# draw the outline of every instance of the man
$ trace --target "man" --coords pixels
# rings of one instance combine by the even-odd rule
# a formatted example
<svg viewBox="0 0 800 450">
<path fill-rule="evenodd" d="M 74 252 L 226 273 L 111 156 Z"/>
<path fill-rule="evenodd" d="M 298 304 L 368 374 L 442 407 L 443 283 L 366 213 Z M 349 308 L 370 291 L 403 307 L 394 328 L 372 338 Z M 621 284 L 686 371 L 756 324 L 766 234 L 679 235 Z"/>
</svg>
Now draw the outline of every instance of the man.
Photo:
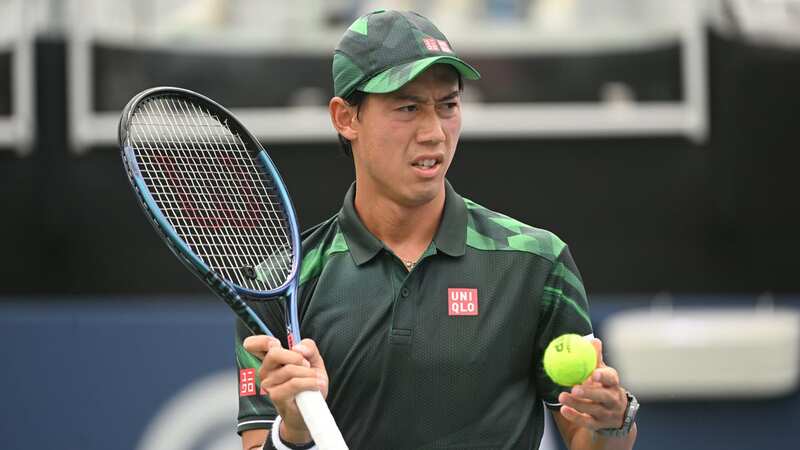
<svg viewBox="0 0 800 450">
<path fill-rule="evenodd" d="M 331 119 L 347 151 L 351 150 L 357 176 L 338 215 L 304 233 L 299 293 L 303 341 L 290 350 L 279 339 L 251 335 L 239 325 L 237 359 L 243 380 L 258 375 L 262 392 L 241 390 L 239 424 L 244 449 L 315 448 L 293 399 L 299 391 L 321 389 L 351 449 L 537 449 L 543 430 L 543 401 L 550 408 L 564 440 L 571 449 L 630 449 L 635 439 L 636 400 L 620 387 L 616 370 L 603 365 L 600 341 L 593 341 L 600 358 L 598 366 L 589 381 L 570 390 L 553 384 L 542 371 L 541 355 L 550 340 L 564 333 L 592 334 L 587 301 L 580 277 L 566 245 L 551 233 L 522 224 L 459 196 L 445 178 L 460 136 L 462 78 L 479 79 L 478 72 L 457 57 L 445 36 L 424 17 L 408 12 L 378 11 L 357 19 L 344 35 L 334 55 L 333 70 L 335 95 L 329 105 Z M 278 303 L 257 306 L 272 329 L 281 329 Z"/>
</svg>

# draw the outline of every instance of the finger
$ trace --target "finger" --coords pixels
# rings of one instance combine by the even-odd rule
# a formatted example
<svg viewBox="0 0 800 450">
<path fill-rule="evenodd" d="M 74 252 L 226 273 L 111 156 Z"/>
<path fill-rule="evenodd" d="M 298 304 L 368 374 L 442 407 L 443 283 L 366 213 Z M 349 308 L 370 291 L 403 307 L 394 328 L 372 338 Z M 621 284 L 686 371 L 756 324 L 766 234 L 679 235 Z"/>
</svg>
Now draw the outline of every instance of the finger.
<svg viewBox="0 0 800 450">
<path fill-rule="evenodd" d="M 324 362 L 317 347 L 315 342 L 311 339 L 304 339 L 292 349 L 302 354 L 305 359 L 309 361 L 311 367 L 325 369 Z"/>
<path fill-rule="evenodd" d="M 586 399 L 582 397 L 576 396 L 568 392 L 562 392 L 558 398 L 560 404 L 569 406 L 574 409 L 582 411 L 588 406 L 596 403 L 590 400 Z"/>
<path fill-rule="evenodd" d="M 601 340 L 597 338 L 592 338 L 592 344 L 596 350 L 597 358 L 597 366 L 598 368 L 602 367 L 606 367 L 603 357 L 603 344 Z"/>
<path fill-rule="evenodd" d="M 592 426 L 596 428 L 618 428 L 621 424 L 624 418 L 625 405 L 618 403 L 609 404 L 611 405 L 596 402 L 567 393 L 562 393 L 559 397 L 559 401 L 565 406 L 583 415 L 584 419 L 590 418 Z"/>
<path fill-rule="evenodd" d="M 323 359 L 314 341 L 310 339 L 303 339 L 300 344 L 294 347 L 293 350 L 301 353 L 304 357 L 316 371 L 321 391 L 322 391 L 323 397 L 327 397 L 329 380 Z"/>
<path fill-rule="evenodd" d="M 613 409 L 618 409 L 622 404 L 627 403 L 627 401 L 621 388 L 596 387 L 586 386 L 575 386 L 569 395 L 581 400 L 600 404 Z"/>
<path fill-rule="evenodd" d="M 591 401 L 575 395 L 568 392 L 562 392 L 558 397 L 559 403 L 564 404 L 569 404 L 573 406 L 579 403 L 587 403 L 591 402 Z"/>
<path fill-rule="evenodd" d="M 593 418 L 590 415 L 582 413 L 573 408 L 565 405 L 561 407 L 559 411 L 562 416 L 569 421 L 581 427 L 589 428 L 594 429 L 598 429 L 594 424 Z"/>
<path fill-rule="evenodd" d="M 269 366 L 269 368 L 277 367 L 285 365 L 294 365 L 306 367 L 311 367 L 309 362 L 300 352 L 285 349 L 279 346 L 272 346 L 268 351 L 264 359 L 264 364 Z"/>
<path fill-rule="evenodd" d="M 300 353 L 284 349 L 279 345 L 273 345 L 268 350 L 259 369 L 259 375 L 260 379 L 265 380 L 269 374 L 287 365 L 292 365 L 309 368 L 310 364 Z"/>
<path fill-rule="evenodd" d="M 623 421 L 625 415 L 618 411 L 597 403 L 589 402 L 577 402 L 573 403 L 571 399 L 567 398 L 562 406 L 570 409 L 576 413 L 580 414 L 586 426 L 589 426 L 595 429 L 602 428 L 619 428 Z"/>
<path fill-rule="evenodd" d="M 265 386 L 269 388 L 290 382 L 295 379 L 308 379 L 317 384 L 317 373 L 315 369 L 297 365 L 285 365 L 277 369 L 270 371 L 264 379 Z"/>
<path fill-rule="evenodd" d="M 594 370 L 591 377 L 591 380 L 597 383 L 599 383 L 606 387 L 616 387 L 620 385 L 620 381 L 618 373 L 615 369 L 611 367 L 606 366 Z"/>
<path fill-rule="evenodd" d="M 283 382 L 278 384 L 273 384 L 274 379 L 267 379 L 261 383 L 261 387 L 276 405 L 293 404 L 295 398 L 300 392 L 307 391 L 318 391 L 320 388 L 318 380 L 314 374 L 309 377 L 290 377 Z M 282 406 L 278 409 L 284 409 Z M 282 375 L 280 378 L 284 378 Z"/>
<path fill-rule="evenodd" d="M 611 416 L 609 408 L 599 403 L 573 396 L 568 394 L 561 400 L 562 406 L 567 406 L 578 412 L 590 416 L 596 420 L 604 419 Z"/>
<path fill-rule="evenodd" d="M 245 350 L 262 360 L 270 347 L 276 344 L 280 346 L 280 341 L 272 337 L 264 335 L 254 335 L 246 338 L 243 342 L 243 346 Z"/>
<path fill-rule="evenodd" d="M 322 387 L 316 373 L 315 369 L 296 366 L 284 366 L 284 367 L 270 374 L 261 384 L 262 387 L 276 404 L 294 403 L 294 399 L 300 392 L 307 391 L 319 391 Z"/>
</svg>

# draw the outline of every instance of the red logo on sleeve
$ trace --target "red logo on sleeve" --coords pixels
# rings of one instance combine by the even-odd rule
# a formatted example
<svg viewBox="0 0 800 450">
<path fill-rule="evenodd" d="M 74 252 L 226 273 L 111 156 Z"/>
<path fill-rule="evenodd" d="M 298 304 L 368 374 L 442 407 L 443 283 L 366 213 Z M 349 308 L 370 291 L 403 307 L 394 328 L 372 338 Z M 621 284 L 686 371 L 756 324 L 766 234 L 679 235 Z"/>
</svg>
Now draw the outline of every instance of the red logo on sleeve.
<svg viewBox="0 0 800 450">
<path fill-rule="evenodd" d="M 469 288 L 448 288 L 448 316 L 478 316 L 478 294 L 477 289 Z"/>
<path fill-rule="evenodd" d="M 251 396 L 256 395 L 255 378 L 255 368 L 250 368 L 248 369 L 241 369 L 239 375 L 240 381 L 239 390 L 240 388 L 239 395 L 242 396 Z"/>
</svg>

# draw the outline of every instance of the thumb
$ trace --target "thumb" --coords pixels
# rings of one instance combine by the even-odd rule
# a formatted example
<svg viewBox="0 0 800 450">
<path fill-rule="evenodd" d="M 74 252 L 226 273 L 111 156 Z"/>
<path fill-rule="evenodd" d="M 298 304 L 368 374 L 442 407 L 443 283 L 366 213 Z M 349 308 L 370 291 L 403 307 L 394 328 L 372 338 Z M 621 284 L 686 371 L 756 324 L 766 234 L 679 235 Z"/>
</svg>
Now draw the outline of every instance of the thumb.
<svg viewBox="0 0 800 450">
<path fill-rule="evenodd" d="M 298 352 L 309 362 L 311 367 L 325 369 L 324 362 L 318 349 L 315 342 L 311 339 L 303 339 L 300 343 L 293 348 L 293 350 Z"/>
<path fill-rule="evenodd" d="M 597 338 L 592 338 L 592 344 L 594 347 L 596 352 L 596 356 L 597 364 L 596 368 L 600 368 L 607 367 L 604 361 L 603 356 L 603 344 L 601 340 Z"/>
<path fill-rule="evenodd" d="M 243 342 L 244 349 L 258 358 L 258 359 L 263 360 L 270 348 L 276 346 L 280 347 L 280 341 L 272 337 L 264 335 L 254 335 L 246 338 Z"/>
</svg>

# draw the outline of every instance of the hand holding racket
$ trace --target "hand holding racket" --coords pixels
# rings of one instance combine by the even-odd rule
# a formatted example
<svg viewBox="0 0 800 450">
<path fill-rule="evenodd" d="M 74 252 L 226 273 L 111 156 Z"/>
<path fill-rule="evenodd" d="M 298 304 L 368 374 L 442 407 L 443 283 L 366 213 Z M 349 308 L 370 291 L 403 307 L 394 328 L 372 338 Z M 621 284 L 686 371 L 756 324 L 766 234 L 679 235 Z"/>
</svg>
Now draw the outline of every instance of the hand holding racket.
<svg viewBox="0 0 800 450">
<path fill-rule="evenodd" d="M 119 128 L 119 141 L 123 161 L 130 183 L 147 217 L 175 255 L 225 301 L 253 332 L 273 335 L 264 323 L 242 299 L 239 294 L 255 299 L 286 298 L 285 318 L 289 348 L 300 342 L 296 292 L 296 280 L 300 263 L 300 238 L 294 209 L 284 184 L 272 161 L 258 141 L 229 111 L 210 99 L 185 89 L 162 87 L 147 90 L 134 97 L 123 110 Z M 294 399 L 312 436 L 320 450 L 339 450 L 347 447 L 320 391 L 303 391 Z"/>
</svg>

